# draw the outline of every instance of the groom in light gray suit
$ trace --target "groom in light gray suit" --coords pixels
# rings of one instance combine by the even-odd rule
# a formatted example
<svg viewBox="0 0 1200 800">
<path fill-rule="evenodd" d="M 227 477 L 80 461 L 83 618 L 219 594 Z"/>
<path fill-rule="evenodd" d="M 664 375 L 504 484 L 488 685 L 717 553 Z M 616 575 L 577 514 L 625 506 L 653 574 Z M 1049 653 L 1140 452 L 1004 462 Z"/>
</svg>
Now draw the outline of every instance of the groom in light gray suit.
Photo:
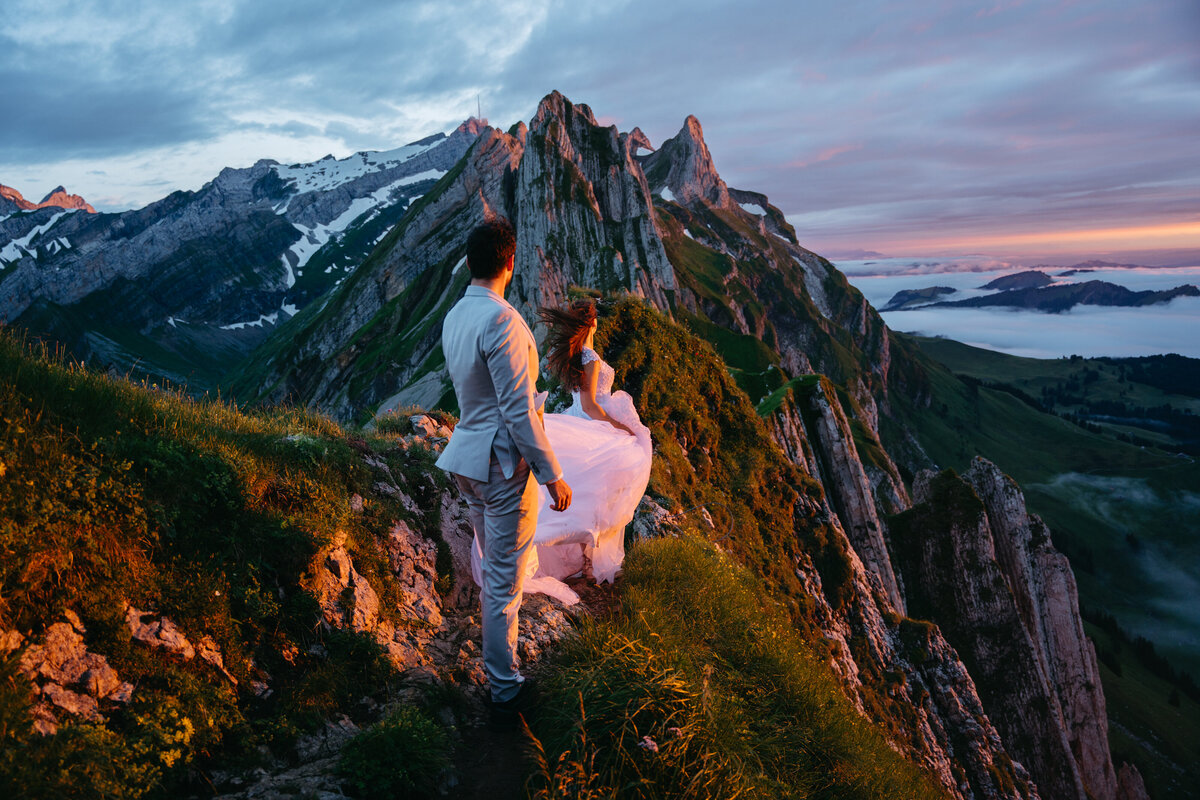
<svg viewBox="0 0 1200 800">
<path fill-rule="evenodd" d="M 534 337 L 520 314 L 504 298 L 514 270 L 515 235 L 510 224 L 498 220 L 478 226 L 467 239 L 467 260 L 472 279 L 463 296 L 447 315 L 443 324 L 442 347 L 462 415 L 436 466 L 453 473 L 466 500 L 471 522 L 483 550 L 482 627 L 484 666 L 489 679 L 494 711 L 513 713 L 527 711 L 533 699 L 531 687 L 515 667 L 518 620 L 525 567 L 531 554 L 539 504 L 537 484 L 546 484 L 556 512 L 567 509 L 572 498 L 535 407 L 538 358 Z"/>
</svg>

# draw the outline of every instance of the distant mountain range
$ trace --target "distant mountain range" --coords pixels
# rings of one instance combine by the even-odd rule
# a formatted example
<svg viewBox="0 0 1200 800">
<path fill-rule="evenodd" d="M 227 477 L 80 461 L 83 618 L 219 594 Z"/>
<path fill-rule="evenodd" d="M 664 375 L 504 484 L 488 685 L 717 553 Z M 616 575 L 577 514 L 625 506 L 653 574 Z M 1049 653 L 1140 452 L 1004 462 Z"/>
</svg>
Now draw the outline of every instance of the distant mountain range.
<svg viewBox="0 0 1200 800">
<path fill-rule="evenodd" d="M 1118 285 L 1102 281 L 1094 280 L 1085 282 L 1001 291 L 996 294 L 956 301 L 943 301 L 932 303 L 925 307 L 967 307 L 974 308 L 994 306 L 1027 309 L 1055 313 L 1066 311 L 1077 305 L 1133 307 L 1164 303 L 1182 296 L 1200 296 L 1200 288 L 1187 284 L 1163 291 L 1134 291 Z"/>
<path fill-rule="evenodd" d="M 357 153 L 341 161 L 328 156 L 314 163 L 285 165 L 266 159 L 244 169 L 227 168 L 196 192 L 178 191 L 139 210 L 97 215 L 82 199 L 57 190 L 39 205 L 26 202 L 17 191 L 5 188 L 6 216 L 0 217 L 0 323 L 15 324 L 63 343 L 77 357 L 115 370 L 167 379 L 201 392 L 264 340 L 272 328 L 330 290 L 358 264 L 414 202 L 458 162 L 486 123 L 470 119 L 448 136 L 440 133 L 391 151 Z"/>
<path fill-rule="evenodd" d="M 1037 288 L 1048 285 L 1053 282 L 1053 278 L 1039 270 L 1030 270 L 999 277 L 983 285 L 982 289 L 1005 291 L 1010 290 Z"/>
<path fill-rule="evenodd" d="M 76 210 L 83 210 L 89 213 L 96 213 L 94 208 L 78 195 L 68 194 L 64 186 L 58 186 L 44 197 L 39 203 L 33 203 L 25 199 L 21 193 L 15 188 L 0 184 L 0 216 L 7 216 L 19 211 L 30 211 L 38 209 L 52 207 Z"/>
<path fill-rule="evenodd" d="M 1136 307 L 1168 302 L 1180 296 L 1200 296 L 1200 289 L 1188 283 L 1165 291 L 1134 291 L 1110 282 L 1096 280 L 1074 283 L 1055 283 L 1055 279 L 1089 273 L 1099 269 L 1136 268 L 1136 265 L 1120 265 L 1097 261 L 1074 265 L 1053 277 L 1040 270 L 1028 270 L 999 277 L 978 288 L 985 290 L 994 290 L 994 294 L 959 300 L 938 300 L 943 296 L 957 293 L 953 287 L 939 286 L 897 291 L 881 310 L 886 312 L 941 307 L 1008 307 L 1055 313 L 1065 311 L 1077 305 Z"/>
</svg>

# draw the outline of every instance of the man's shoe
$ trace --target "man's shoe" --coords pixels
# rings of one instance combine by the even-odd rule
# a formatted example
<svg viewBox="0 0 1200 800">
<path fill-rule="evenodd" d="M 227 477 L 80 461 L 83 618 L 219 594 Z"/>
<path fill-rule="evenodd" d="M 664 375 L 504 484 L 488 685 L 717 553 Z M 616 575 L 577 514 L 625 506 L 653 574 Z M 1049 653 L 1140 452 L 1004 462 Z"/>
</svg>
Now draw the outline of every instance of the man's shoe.
<svg viewBox="0 0 1200 800">
<path fill-rule="evenodd" d="M 535 681 L 531 678 L 526 678 L 514 696 L 506 701 L 491 701 L 491 722 L 494 727 L 509 729 L 517 727 L 522 716 L 528 724 L 532 719 L 535 707 L 539 698 L 539 692 Z"/>
</svg>

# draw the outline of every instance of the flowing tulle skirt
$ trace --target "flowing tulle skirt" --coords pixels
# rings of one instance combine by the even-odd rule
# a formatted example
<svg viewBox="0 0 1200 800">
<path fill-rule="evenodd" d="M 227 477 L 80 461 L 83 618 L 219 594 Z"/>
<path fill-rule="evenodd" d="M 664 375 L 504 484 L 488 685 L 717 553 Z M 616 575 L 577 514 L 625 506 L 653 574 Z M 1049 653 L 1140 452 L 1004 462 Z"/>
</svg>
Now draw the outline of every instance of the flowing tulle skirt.
<svg viewBox="0 0 1200 800">
<path fill-rule="evenodd" d="M 624 558 L 624 529 L 632 518 L 648 484 L 652 454 L 650 431 L 642 425 L 629 394 L 620 391 L 597 399 L 607 413 L 636 431 L 633 437 L 606 422 L 590 419 L 581 409 L 577 396 L 574 405 L 562 414 L 545 414 L 545 430 L 572 492 L 572 504 L 564 513 L 552 510 L 548 490 L 541 486 L 538 522 L 535 538 L 536 552 L 525 580 L 524 592 L 549 594 L 570 605 L 578 601 L 578 596 L 562 580 L 589 571 L 597 582 L 613 582 Z M 481 555 L 477 541 L 471 561 L 477 584 L 480 580 L 479 563 Z"/>
</svg>

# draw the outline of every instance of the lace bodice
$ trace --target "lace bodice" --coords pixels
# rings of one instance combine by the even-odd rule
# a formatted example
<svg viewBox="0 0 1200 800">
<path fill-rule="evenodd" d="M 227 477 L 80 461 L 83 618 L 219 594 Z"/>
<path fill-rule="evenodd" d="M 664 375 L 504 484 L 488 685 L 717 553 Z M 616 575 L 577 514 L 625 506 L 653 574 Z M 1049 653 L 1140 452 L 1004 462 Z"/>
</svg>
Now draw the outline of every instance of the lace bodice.
<svg viewBox="0 0 1200 800">
<path fill-rule="evenodd" d="M 597 397 L 606 396 L 611 393 L 615 375 L 614 369 L 607 363 L 591 348 L 584 347 L 581 354 L 583 364 L 587 364 L 599 360 L 600 368 L 596 391 Z"/>
</svg>

